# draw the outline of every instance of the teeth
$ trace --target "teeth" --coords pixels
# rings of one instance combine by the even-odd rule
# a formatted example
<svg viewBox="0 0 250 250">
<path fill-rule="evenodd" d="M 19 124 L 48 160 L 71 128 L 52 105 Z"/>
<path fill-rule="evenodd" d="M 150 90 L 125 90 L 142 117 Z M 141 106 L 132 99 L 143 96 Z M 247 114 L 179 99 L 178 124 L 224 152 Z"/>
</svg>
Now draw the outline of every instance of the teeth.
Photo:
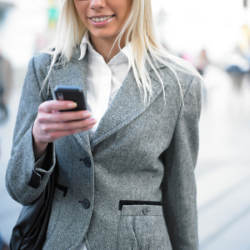
<svg viewBox="0 0 250 250">
<path fill-rule="evenodd" d="M 95 22 L 102 22 L 107 20 L 111 18 L 112 18 L 112 16 L 108 16 L 106 17 L 96 17 L 90 18 Z"/>
</svg>

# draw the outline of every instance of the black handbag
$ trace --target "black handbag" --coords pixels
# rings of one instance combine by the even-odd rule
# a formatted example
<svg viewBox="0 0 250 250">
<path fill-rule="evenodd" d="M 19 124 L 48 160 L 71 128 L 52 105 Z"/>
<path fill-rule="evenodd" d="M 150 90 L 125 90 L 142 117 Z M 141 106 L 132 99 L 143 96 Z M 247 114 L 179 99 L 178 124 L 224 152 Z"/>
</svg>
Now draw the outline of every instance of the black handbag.
<svg viewBox="0 0 250 250">
<path fill-rule="evenodd" d="M 45 190 L 37 200 L 31 205 L 27 206 L 23 206 L 23 207 L 16 223 L 12 231 L 10 243 L 10 250 L 41 250 L 45 241 L 46 237 L 47 229 L 51 211 L 56 182 L 57 167 L 51 175 Z"/>
</svg>

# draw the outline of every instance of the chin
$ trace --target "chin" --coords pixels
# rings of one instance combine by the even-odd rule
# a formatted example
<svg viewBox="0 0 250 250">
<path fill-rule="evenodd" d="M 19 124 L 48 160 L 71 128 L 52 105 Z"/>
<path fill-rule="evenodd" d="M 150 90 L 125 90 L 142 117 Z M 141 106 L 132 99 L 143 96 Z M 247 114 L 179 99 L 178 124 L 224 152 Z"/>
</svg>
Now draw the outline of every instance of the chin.
<svg viewBox="0 0 250 250">
<path fill-rule="evenodd" d="M 91 32 L 91 33 L 95 38 L 99 39 L 103 39 L 107 40 L 112 39 L 112 40 L 119 34 L 117 33 L 111 32 L 99 31 L 97 32 Z"/>
</svg>

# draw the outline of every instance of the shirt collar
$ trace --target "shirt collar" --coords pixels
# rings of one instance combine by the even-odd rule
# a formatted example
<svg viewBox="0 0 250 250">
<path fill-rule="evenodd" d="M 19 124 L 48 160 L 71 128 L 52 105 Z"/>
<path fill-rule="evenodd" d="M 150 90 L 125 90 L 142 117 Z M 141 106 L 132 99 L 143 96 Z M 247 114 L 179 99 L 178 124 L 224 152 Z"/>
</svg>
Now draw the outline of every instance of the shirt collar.
<svg viewBox="0 0 250 250">
<path fill-rule="evenodd" d="M 130 43 L 123 48 L 122 48 L 120 52 L 113 57 L 108 63 L 109 65 L 121 63 L 128 62 L 130 66 L 131 57 L 132 53 L 131 45 Z M 89 35 L 88 32 L 86 32 L 83 37 L 80 46 L 80 55 L 79 60 L 81 60 L 86 56 L 87 52 L 88 48 L 90 52 L 91 53 L 97 53 L 94 49 L 89 39 Z"/>
<path fill-rule="evenodd" d="M 88 32 L 86 32 L 82 39 L 80 46 L 80 55 L 79 60 L 81 60 L 85 57 L 87 50 L 88 46 L 93 49 L 93 48 L 90 42 Z"/>
</svg>

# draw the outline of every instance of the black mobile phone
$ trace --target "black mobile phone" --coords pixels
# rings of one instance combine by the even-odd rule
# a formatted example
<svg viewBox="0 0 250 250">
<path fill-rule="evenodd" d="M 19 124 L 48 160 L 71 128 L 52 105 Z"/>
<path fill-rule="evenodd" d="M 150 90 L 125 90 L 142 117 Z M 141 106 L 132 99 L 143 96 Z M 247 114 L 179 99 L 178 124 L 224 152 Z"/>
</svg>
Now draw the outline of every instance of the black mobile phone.
<svg viewBox="0 0 250 250">
<path fill-rule="evenodd" d="M 53 91 L 53 95 L 54 99 L 59 100 L 69 100 L 74 102 L 77 103 L 77 107 L 73 109 L 63 111 L 75 111 L 86 110 L 86 104 L 83 91 L 79 86 L 58 85 L 57 85 L 54 89 Z"/>
</svg>

